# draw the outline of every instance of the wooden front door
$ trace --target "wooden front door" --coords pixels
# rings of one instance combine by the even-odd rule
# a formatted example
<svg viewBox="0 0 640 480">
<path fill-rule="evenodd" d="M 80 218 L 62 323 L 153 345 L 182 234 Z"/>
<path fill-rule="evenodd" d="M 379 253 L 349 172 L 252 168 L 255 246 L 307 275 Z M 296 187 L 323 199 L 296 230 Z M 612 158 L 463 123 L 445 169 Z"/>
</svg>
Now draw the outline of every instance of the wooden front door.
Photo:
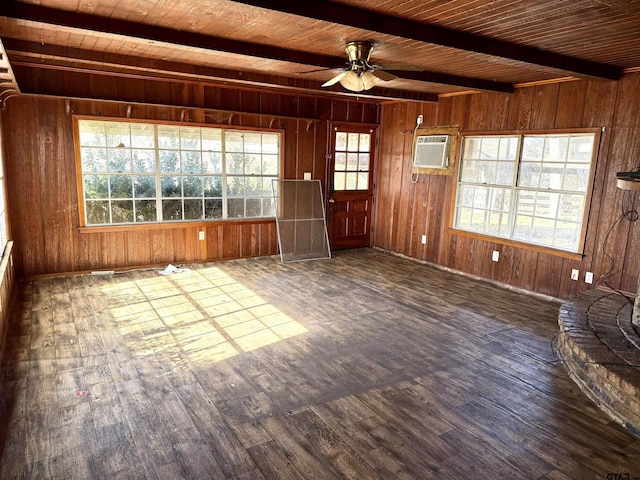
<svg viewBox="0 0 640 480">
<path fill-rule="evenodd" d="M 331 152 L 328 185 L 328 230 L 331 249 L 355 248 L 370 245 L 373 192 L 373 169 L 376 140 L 376 129 L 369 127 L 356 127 L 349 125 L 333 125 L 331 129 Z"/>
</svg>

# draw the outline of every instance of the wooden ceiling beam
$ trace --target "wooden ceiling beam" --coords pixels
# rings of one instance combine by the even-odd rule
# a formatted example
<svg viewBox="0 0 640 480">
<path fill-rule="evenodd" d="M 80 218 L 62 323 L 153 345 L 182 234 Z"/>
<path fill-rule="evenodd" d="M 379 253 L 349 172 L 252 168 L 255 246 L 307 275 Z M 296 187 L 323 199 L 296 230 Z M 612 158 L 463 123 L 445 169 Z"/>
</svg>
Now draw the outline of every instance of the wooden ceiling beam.
<svg viewBox="0 0 640 480">
<path fill-rule="evenodd" d="M 0 16 L 11 18 L 110 34 L 121 35 L 132 38 L 156 41 L 165 43 L 262 58 L 332 69 L 345 65 L 346 58 L 312 53 L 260 44 L 182 31 L 140 23 L 66 11 L 8 0 L 4 0 L 0 6 Z M 513 93 L 513 86 L 507 83 L 462 76 L 445 74 L 437 72 L 423 71 L 425 72 L 394 72 L 398 77 L 425 82 L 459 86 L 474 90 L 481 90 L 508 93 Z"/>
<path fill-rule="evenodd" d="M 119 75 L 123 77 L 165 81 L 178 81 L 188 83 L 201 83 L 223 87 L 235 86 L 242 89 L 272 90 L 300 95 L 301 94 L 332 97 L 344 97 L 387 101 L 392 100 L 409 100 L 431 102 L 438 102 L 438 95 L 430 93 L 404 90 L 374 88 L 365 92 L 356 93 L 343 90 L 320 88 L 320 82 L 312 80 L 294 80 L 290 78 L 191 65 L 162 60 L 143 58 L 134 56 L 70 48 L 52 45 L 44 45 L 34 42 L 5 38 L 4 45 L 13 65 L 39 69 L 63 70 L 87 74 Z"/>
<path fill-rule="evenodd" d="M 235 2 L 314 19 L 343 25 L 447 47 L 514 60 L 526 63 L 562 70 L 583 76 L 595 77 L 610 80 L 619 80 L 624 72 L 621 68 L 601 63 L 581 59 L 508 42 L 405 19 L 355 7 L 321 0 L 233 0 Z"/>
</svg>

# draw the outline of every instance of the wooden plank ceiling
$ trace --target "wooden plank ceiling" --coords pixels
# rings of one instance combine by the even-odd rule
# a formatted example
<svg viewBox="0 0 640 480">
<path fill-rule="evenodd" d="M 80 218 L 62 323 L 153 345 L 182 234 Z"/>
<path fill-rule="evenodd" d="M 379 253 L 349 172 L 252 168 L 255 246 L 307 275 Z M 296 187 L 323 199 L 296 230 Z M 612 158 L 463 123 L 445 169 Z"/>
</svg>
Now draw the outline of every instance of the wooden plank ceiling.
<svg viewBox="0 0 640 480">
<path fill-rule="evenodd" d="M 355 95 L 339 85 L 322 89 L 321 84 L 339 73 L 346 61 L 345 43 L 352 40 L 369 40 L 376 43 L 371 59 L 374 64 L 405 63 L 423 65 L 425 72 L 393 72 L 400 77 L 359 95 L 363 97 L 433 100 L 439 95 L 475 90 L 512 91 L 515 85 L 571 77 L 617 80 L 626 70 L 640 68 L 640 3 L 615 0 L 497 0 L 490 2 L 482 0 L 344 0 L 334 1 L 304 0 L 98 0 L 4 0 L 0 6 L 0 36 L 12 64 L 57 68 L 177 78 L 194 78 L 215 83 L 238 83 L 246 86 L 336 95 Z"/>
</svg>

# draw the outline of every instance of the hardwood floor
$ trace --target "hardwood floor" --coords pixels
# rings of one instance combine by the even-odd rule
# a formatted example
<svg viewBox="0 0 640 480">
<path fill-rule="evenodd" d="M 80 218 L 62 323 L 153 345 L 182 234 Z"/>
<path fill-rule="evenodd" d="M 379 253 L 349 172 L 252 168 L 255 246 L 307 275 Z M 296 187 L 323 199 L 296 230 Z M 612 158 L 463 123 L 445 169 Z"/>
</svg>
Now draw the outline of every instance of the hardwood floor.
<svg viewBox="0 0 640 480">
<path fill-rule="evenodd" d="M 611 473 L 640 477 L 640 440 L 611 422 L 576 389 L 553 356 L 549 341 L 557 331 L 558 304 L 474 281 L 375 250 L 340 251 L 330 260 L 281 265 L 273 257 L 192 266 L 190 271 L 165 277 L 151 270 L 112 275 L 54 278 L 26 284 L 11 318 L 11 331 L 2 368 L 2 443 L 0 478 L 262 479 L 335 478 L 367 479 L 483 478 L 605 479 Z"/>
</svg>

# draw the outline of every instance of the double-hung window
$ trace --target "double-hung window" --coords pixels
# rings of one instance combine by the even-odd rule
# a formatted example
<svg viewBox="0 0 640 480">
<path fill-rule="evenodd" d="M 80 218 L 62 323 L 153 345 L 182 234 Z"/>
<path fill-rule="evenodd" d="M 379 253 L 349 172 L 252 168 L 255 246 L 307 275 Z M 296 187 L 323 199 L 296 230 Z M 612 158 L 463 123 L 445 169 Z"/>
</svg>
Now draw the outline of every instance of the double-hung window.
<svg viewBox="0 0 640 480">
<path fill-rule="evenodd" d="M 177 125 L 79 119 L 76 125 L 80 196 L 82 200 L 84 222 L 87 226 L 160 222 L 220 220 L 271 217 L 275 214 L 271 180 L 279 178 L 281 133 L 271 131 L 257 131 Z"/>
<path fill-rule="evenodd" d="M 455 229 L 576 253 L 581 252 L 584 240 L 584 229 L 590 190 L 592 167 L 597 150 L 597 133 L 591 132 L 499 135 L 470 135 L 463 138 L 453 225 Z"/>
</svg>

